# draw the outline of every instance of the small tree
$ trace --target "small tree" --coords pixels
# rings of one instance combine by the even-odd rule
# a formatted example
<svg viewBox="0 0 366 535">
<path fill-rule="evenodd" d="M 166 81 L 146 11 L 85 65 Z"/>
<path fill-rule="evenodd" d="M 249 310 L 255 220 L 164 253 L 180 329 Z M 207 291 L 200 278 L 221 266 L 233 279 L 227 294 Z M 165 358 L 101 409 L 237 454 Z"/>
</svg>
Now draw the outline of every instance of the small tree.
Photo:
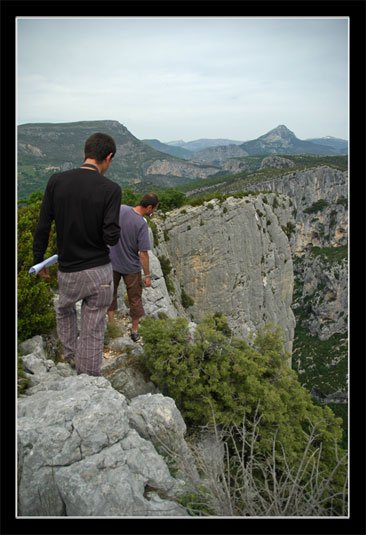
<svg viewBox="0 0 366 535">
<path fill-rule="evenodd" d="M 139 203 L 141 199 L 141 194 L 139 197 L 135 192 L 133 186 L 125 186 L 122 190 L 122 204 L 124 204 L 130 206 L 137 206 Z"/>
<path fill-rule="evenodd" d="M 160 203 L 159 204 L 159 209 L 166 212 L 175 208 L 180 208 L 184 204 L 186 197 L 184 193 L 174 188 L 167 188 L 159 194 Z"/>
</svg>

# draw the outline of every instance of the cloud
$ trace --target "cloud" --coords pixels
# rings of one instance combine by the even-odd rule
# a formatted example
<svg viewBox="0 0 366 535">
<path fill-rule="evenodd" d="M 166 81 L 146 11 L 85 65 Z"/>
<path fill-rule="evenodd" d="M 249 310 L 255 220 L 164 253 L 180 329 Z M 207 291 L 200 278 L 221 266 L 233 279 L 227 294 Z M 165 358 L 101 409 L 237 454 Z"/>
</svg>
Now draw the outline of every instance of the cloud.
<svg viewBox="0 0 366 535">
<path fill-rule="evenodd" d="M 287 126 L 296 133 L 295 127 L 302 127 L 299 136 L 333 135 L 343 137 L 347 130 L 348 108 L 348 62 L 347 19 L 319 19 L 173 18 L 141 18 L 68 19 L 22 19 L 18 21 L 17 74 L 18 122 L 39 121 L 61 122 L 111 117 L 121 121 L 137 137 L 177 138 L 222 137 L 249 139 L 260 130 L 259 136 L 272 119 L 281 117 L 271 128 L 292 118 Z"/>
</svg>

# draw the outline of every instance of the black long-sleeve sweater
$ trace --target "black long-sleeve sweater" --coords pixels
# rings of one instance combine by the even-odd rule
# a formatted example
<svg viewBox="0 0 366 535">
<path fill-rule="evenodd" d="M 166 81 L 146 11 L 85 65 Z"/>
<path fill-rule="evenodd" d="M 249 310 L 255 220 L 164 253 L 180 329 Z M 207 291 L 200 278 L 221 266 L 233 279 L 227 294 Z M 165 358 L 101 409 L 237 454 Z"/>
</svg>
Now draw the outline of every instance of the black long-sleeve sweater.
<svg viewBox="0 0 366 535">
<path fill-rule="evenodd" d="M 115 245 L 119 238 L 120 228 L 118 219 L 122 193 L 119 185 L 94 170 L 81 168 L 53 174 L 48 182 L 41 207 L 40 216 L 34 237 L 33 246 L 34 264 L 42 262 L 48 243 L 50 228 L 53 220 L 55 220 L 57 238 L 59 269 L 64 272 L 75 272 L 106 264 L 110 261 L 108 245 Z"/>
</svg>

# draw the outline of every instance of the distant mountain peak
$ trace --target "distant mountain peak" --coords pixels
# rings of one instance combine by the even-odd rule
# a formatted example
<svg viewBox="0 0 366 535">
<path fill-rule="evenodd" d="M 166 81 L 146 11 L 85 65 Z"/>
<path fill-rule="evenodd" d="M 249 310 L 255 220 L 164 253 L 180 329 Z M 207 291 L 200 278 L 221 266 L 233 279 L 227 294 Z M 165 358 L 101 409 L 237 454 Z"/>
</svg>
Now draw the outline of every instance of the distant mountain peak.
<svg viewBox="0 0 366 535">
<path fill-rule="evenodd" d="M 287 140 L 285 141 L 297 139 L 294 133 L 288 129 L 285 125 L 278 125 L 277 127 L 271 130 L 262 136 L 257 139 L 263 140 L 267 142 L 277 142 L 283 140 Z"/>
</svg>

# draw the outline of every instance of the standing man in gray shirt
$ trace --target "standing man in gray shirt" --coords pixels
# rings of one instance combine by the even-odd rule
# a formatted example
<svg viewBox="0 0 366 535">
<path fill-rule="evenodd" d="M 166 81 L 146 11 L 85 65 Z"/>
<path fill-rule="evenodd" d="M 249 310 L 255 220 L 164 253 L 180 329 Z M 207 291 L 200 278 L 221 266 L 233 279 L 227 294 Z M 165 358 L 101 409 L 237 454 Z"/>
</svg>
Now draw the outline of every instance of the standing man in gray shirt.
<svg viewBox="0 0 366 535">
<path fill-rule="evenodd" d="M 139 205 L 135 207 L 121 205 L 119 214 L 120 236 L 117 244 L 110 247 L 110 256 L 113 269 L 114 290 L 113 299 L 108 311 L 109 323 L 114 324 L 114 312 L 117 308 L 117 292 L 119 283 L 122 277 L 126 286 L 132 322 L 131 339 L 136 342 L 139 338 L 137 331 L 140 319 L 145 314 L 142 303 L 142 293 L 143 285 L 150 288 L 151 282 L 148 251 L 151 249 L 147 222 L 144 217 L 152 215 L 158 207 L 159 199 L 155 193 L 149 193 L 144 195 Z M 144 273 L 144 281 L 142 283 L 141 268 Z"/>
</svg>

